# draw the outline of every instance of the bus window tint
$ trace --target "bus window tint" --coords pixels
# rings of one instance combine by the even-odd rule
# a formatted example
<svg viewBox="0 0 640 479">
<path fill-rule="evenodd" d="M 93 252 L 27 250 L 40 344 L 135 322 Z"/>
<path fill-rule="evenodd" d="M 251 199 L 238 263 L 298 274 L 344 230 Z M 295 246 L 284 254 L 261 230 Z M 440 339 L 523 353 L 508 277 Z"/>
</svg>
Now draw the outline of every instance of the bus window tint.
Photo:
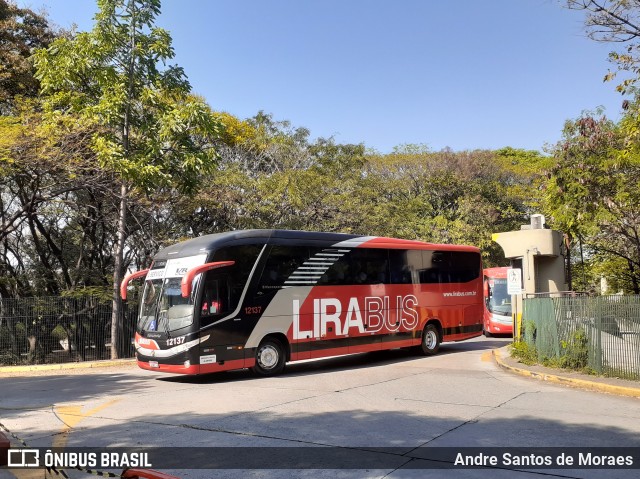
<svg viewBox="0 0 640 479">
<path fill-rule="evenodd" d="M 263 270 L 258 289 L 258 294 L 264 294 L 270 292 L 274 292 L 282 288 L 295 271 L 303 265 L 309 258 L 310 251 L 308 247 L 300 246 L 293 246 L 275 245 L 271 249 Z M 295 283 L 304 282 L 304 280 L 302 272 L 300 280 Z"/>
<path fill-rule="evenodd" d="M 232 302 L 229 293 L 226 278 L 215 277 L 212 275 L 208 275 L 204 283 L 201 303 L 200 308 L 200 313 L 201 317 L 224 313 L 228 312 Z"/>
<path fill-rule="evenodd" d="M 209 262 L 234 261 L 234 265 L 216 270 L 212 270 L 206 273 L 200 305 L 200 316 L 210 316 L 233 312 L 241 299 L 242 293 L 260 252 L 263 247 L 256 245 L 240 245 L 218 249 Z"/>
<path fill-rule="evenodd" d="M 422 268 L 422 257 L 420 251 L 413 251 L 401 250 L 388 250 L 390 271 L 390 280 L 391 284 L 413 284 L 413 277 L 416 276 L 415 271 Z M 416 253 L 420 263 L 416 266 Z"/>
<path fill-rule="evenodd" d="M 471 252 L 443 251 L 422 251 L 422 269 L 419 270 L 419 279 L 421 284 L 448 283 L 463 283 L 471 281 L 479 277 L 481 264 L 479 254 Z"/>
<path fill-rule="evenodd" d="M 389 281 L 389 261 L 388 250 L 384 249 L 362 248 L 360 249 L 354 249 L 340 257 L 332 264 L 319 280 L 317 284 L 346 285 L 360 285 L 387 284 Z"/>
</svg>

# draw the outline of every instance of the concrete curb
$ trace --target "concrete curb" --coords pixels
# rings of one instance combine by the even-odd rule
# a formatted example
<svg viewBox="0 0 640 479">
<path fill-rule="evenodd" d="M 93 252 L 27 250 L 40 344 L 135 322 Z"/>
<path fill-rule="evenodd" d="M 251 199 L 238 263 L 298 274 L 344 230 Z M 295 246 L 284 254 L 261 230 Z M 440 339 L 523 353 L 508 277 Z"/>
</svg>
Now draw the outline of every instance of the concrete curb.
<svg viewBox="0 0 640 479">
<path fill-rule="evenodd" d="M 71 370 L 84 369 L 99 368 L 123 366 L 136 365 L 136 359 L 119 359 L 117 360 L 110 360 L 94 361 L 67 363 L 48 364 L 38 365 L 8 366 L 0 366 L 0 373 L 18 373 L 25 372 L 48 371 Z"/>
<path fill-rule="evenodd" d="M 551 373 L 547 371 L 538 371 L 531 369 L 527 369 L 527 366 L 516 362 L 509 356 L 508 346 L 503 348 L 493 350 L 493 355 L 496 362 L 501 368 L 523 376 L 562 385 L 623 396 L 640 398 L 640 381 L 637 387 L 632 385 L 628 385 L 610 384 L 612 382 L 621 380 L 612 379 L 608 383 L 606 378 L 597 378 L 601 380 L 595 380 L 584 379 L 589 376 L 575 377 Z M 519 364 L 517 366 L 509 363 Z"/>
</svg>

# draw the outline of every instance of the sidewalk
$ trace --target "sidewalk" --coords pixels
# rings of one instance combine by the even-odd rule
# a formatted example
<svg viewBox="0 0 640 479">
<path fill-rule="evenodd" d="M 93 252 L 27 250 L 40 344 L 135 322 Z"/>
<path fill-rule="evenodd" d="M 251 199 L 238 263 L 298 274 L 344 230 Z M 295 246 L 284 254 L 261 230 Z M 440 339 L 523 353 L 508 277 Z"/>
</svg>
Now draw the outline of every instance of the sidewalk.
<svg viewBox="0 0 640 479">
<path fill-rule="evenodd" d="M 505 347 L 493 350 L 493 355 L 497 364 L 504 369 L 523 376 L 568 386 L 617 395 L 640 398 L 640 381 L 635 381 L 589 375 L 562 369 L 550 368 L 538 365 L 529 366 L 521 363 L 510 356 L 509 345 Z"/>
<path fill-rule="evenodd" d="M 15 374 L 30 373 L 66 370 L 64 371 L 112 367 L 133 366 L 137 364 L 135 358 L 130 359 L 104 360 L 86 361 L 49 364 L 9 366 L 0 366 L 0 375 L 5 374 Z"/>
</svg>

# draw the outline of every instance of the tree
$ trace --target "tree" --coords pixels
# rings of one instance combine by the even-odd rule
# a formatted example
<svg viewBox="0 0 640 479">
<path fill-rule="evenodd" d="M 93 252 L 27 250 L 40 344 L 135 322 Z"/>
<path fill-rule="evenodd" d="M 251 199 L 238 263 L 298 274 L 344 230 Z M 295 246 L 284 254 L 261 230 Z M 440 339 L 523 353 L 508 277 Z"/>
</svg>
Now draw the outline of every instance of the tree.
<svg viewBox="0 0 640 479">
<path fill-rule="evenodd" d="M 555 151 L 555 164 L 549 171 L 550 176 L 546 188 L 545 206 L 552 215 L 553 224 L 586 246 L 590 255 L 619 266 L 621 261 L 626 264 L 628 284 L 626 288 L 640 295 L 640 192 L 638 188 L 640 181 L 640 153 L 637 146 L 626 145 L 625 120 L 619 126 L 604 117 L 595 117 L 588 115 L 566 123 L 564 134 L 564 140 L 557 145 Z"/>
<path fill-rule="evenodd" d="M 33 97 L 38 94 L 39 84 L 33 74 L 33 67 L 30 58 L 35 49 L 47 47 L 57 34 L 50 27 L 45 16 L 34 12 L 27 8 L 19 8 L 15 3 L 4 0 L 0 0 L 0 114 L 8 114 L 13 108 L 16 97 L 21 96 Z"/>
<path fill-rule="evenodd" d="M 114 203 L 111 192 L 115 184 L 113 174 L 98 167 L 90 144 L 95 131 L 88 128 L 79 121 L 71 128 L 58 127 L 43 122 L 37 100 L 17 101 L 13 117 L 0 117 L 0 270 L 3 274 L 0 283 L 0 294 L 4 297 L 20 297 L 45 294 L 52 295 L 82 287 L 105 286 L 104 278 L 107 271 L 112 271 L 111 255 L 105 255 L 105 246 L 113 243 L 111 231 L 106 225 L 113 222 Z"/>
<path fill-rule="evenodd" d="M 431 152 L 408 145 L 390 155 L 373 155 L 368 158 L 365 177 L 369 183 L 376 177 L 380 184 L 371 188 L 370 200 L 364 201 L 358 211 L 367 211 L 365 220 L 369 225 L 368 230 L 383 230 L 384 234 L 441 243 L 460 243 L 473 244 L 481 248 L 487 264 L 494 265 L 504 261 L 503 253 L 497 244 L 490 239 L 493 232 L 512 230 L 520 225 L 530 211 L 528 201 L 536 197 L 529 192 L 534 178 L 523 165 L 538 163 L 541 158 L 538 153 L 506 148 L 496 152 L 483 150 L 454 152 L 447 149 L 437 152 Z M 524 194 L 525 184 L 529 190 Z"/>
<path fill-rule="evenodd" d="M 181 67 L 165 65 L 174 56 L 169 33 L 153 24 L 160 11 L 160 0 L 99 0 L 93 31 L 79 33 L 73 38 L 62 38 L 53 42 L 50 47 L 35 54 L 36 77 L 40 80 L 48 119 L 52 122 L 74 121 L 75 115 L 98 129 L 93 136 L 92 147 L 102 168 L 109 170 L 119 178 L 117 237 L 113 247 L 114 268 L 113 283 L 112 358 L 119 357 L 116 347 L 122 317 L 119 287 L 126 265 L 124 261 L 129 197 L 137 191 L 150 192 L 160 188 L 173 188 L 182 193 L 191 193 L 198 183 L 198 178 L 215 167 L 217 157 L 212 145 L 220 126 L 211 110 L 200 98 L 190 95 L 190 86 Z"/>
<path fill-rule="evenodd" d="M 362 167 L 364 163 L 364 145 L 339 145 L 331 138 L 319 138 L 310 142 L 308 129 L 300 127 L 294 127 L 287 121 L 277 121 L 270 115 L 260 112 L 254 117 L 242 122 L 228 114 L 218 114 L 225 125 L 225 132 L 216 146 L 221 156 L 220 167 L 215 176 L 207 179 L 195 198 L 183 198 L 175 206 L 180 208 L 179 217 L 183 226 L 175 225 L 187 235 L 241 228 L 268 228 L 313 229 L 350 231 L 350 224 L 344 220 L 351 205 L 349 192 L 355 189 L 357 180 L 362 180 Z"/>
<path fill-rule="evenodd" d="M 562 191 L 566 198 L 564 209 L 558 208 L 562 202 L 550 198 L 550 203 L 559 220 L 567 225 L 570 231 L 589 235 L 584 240 L 595 256 L 618 266 L 621 262 L 627 265 L 627 289 L 640 294 L 640 217 L 637 213 L 640 206 L 638 187 L 640 180 L 640 92 L 638 86 L 640 72 L 640 0 L 567 0 L 567 7 L 587 12 L 585 24 L 590 37 L 597 41 L 608 42 L 621 47 L 609 55 L 617 70 L 606 75 L 604 80 L 613 80 L 619 72 L 624 72 L 626 77 L 616 87 L 620 93 L 633 97 L 623 101 L 624 115 L 618 125 L 596 115 L 586 115 L 566 125 L 564 141 L 556 149 L 557 165 L 552 172 L 550 191 Z M 571 210 L 580 216 L 573 220 L 566 216 Z M 582 226 L 570 223 L 585 222 Z"/>
<path fill-rule="evenodd" d="M 640 37 L 640 0 L 567 0 L 567 6 L 571 9 L 579 10 L 587 12 L 585 24 L 589 37 L 597 41 L 618 44 L 626 44 L 622 51 L 612 51 L 609 56 L 610 60 L 614 63 L 618 71 L 623 71 L 631 73 L 630 77 L 623 80 L 616 88 L 622 93 L 631 93 L 637 90 L 635 86 L 640 78 L 640 45 L 633 42 Z M 605 75 L 605 80 L 613 80 L 618 72 L 610 72 Z"/>
</svg>

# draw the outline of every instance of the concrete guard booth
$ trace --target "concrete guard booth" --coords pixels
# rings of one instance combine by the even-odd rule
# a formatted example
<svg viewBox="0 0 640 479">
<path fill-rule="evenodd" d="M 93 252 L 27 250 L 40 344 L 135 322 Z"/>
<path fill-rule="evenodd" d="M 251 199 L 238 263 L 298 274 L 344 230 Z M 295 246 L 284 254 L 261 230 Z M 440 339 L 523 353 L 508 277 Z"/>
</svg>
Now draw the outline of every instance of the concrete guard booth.
<svg viewBox="0 0 640 479">
<path fill-rule="evenodd" d="M 521 289 L 520 293 L 515 292 L 511 286 L 512 293 L 512 313 L 514 338 L 521 338 L 521 323 L 523 306 L 522 299 L 527 296 L 540 295 L 566 292 L 568 288 L 566 271 L 567 259 L 567 251 L 564 241 L 564 237 L 561 232 L 545 228 L 545 219 L 543 215 L 536 214 L 531 216 L 531 224 L 523 225 L 520 230 L 493 234 L 492 239 L 502 247 L 506 258 L 510 260 L 510 267 L 520 271 L 520 280 Z"/>
</svg>

